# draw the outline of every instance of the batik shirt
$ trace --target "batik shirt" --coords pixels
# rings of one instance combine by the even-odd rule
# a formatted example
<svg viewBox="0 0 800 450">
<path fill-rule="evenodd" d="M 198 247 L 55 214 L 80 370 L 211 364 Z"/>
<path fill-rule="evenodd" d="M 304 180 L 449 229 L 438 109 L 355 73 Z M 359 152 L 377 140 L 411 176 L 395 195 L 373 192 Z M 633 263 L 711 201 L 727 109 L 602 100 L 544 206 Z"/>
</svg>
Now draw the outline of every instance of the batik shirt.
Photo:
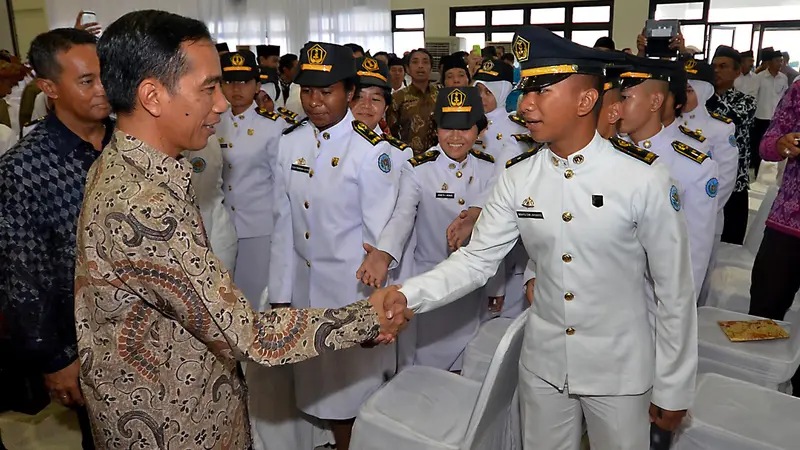
<svg viewBox="0 0 800 450">
<path fill-rule="evenodd" d="M 433 123 L 433 114 L 439 89 L 431 83 L 425 93 L 412 84 L 405 88 L 393 94 L 392 103 L 387 112 L 386 116 L 391 135 L 410 145 L 415 155 L 419 155 L 436 145 L 435 136 L 435 127 Z"/>
<path fill-rule="evenodd" d="M 740 192 L 749 188 L 749 169 L 751 154 L 750 134 L 754 121 L 756 106 L 756 101 L 754 97 L 745 94 L 731 87 L 720 95 L 715 94 L 705 103 L 709 113 L 715 113 L 721 116 L 732 120 L 736 127 L 735 135 L 737 146 L 739 151 L 738 170 L 734 192 Z"/>
<path fill-rule="evenodd" d="M 299 362 L 325 351 L 347 348 L 375 338 L 379 330 L 378 317 L 366 299 L 340 309 L 281 309 L 255 313 L 217 258 L 211 253 L 190 183 L 192 168 L 187 160 L 179 161 L 118 130 L 113 140 L 89 172 L 84 205 L 79 219 L 75 287 L 75 312 L 82 385 L 97 449 L 247 449 L 251 447 L 250 426 L 246 408 L 247 390 L 237 361 L 250 360 L 268 366 Z"/>
<path fill-rule="evenodd" d="M 800 238 L 800 161 L 797 156 L 788 160 L 777 197 L 773 204 L 765 226 Z M 769 127 L 761 141 L 760 152 L 765 161 L 781 161 L 785 155 L 781 154 L 784 148 L 778 148 L 777 141 L 786 134 L 800 132 L 800 82 L 795 82 L 783 97 L 776 109 Z"/>
<path fill-rule="evenodd" d="M 66 127 L 55 114 L 51 114 L 0 158 L 0 308 L 5 318 L 15 352 L 21 359 L 19 366 L 38 373 L 51 373 L 63 369 L 77 358 L 73 312 L 74 308 L 73 285 L 75 250 L 75 230 L 83 196 L 85 179 L 90 166 L 101 153 Z M 114 124 L 108 120 L 104 144 L 110 140 Z"/>
</svg>

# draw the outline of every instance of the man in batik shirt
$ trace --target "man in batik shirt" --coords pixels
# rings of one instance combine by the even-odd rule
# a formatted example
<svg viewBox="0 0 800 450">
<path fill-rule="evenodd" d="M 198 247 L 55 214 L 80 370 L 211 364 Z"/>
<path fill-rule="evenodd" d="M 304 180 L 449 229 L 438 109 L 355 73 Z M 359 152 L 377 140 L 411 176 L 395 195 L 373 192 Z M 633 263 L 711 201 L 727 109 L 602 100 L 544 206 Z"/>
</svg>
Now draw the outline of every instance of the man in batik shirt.
<svg viewBox="0 0 800 450">
<path fill-rule="evenodd" d="M 295 363 L 328 351 L 352 347 L 367 341 L 391 342 L 407 316 L 403 305 L 385 312 L 383 301 L 362 301 L 337 309 L 283 309 L 255 313 L 210 249 L 190 181 L 193 168 L 187 159 L 179 159 L 182 150 L 203 148 L 227 106 L 220 89 L 221 72 L 218 55 L 204 23 L 158 10 L 130 12 L 109 26 L 98 44 L 102 80 L 119 122 L 112 141 L 89 171 L 83 207 L 79 218 L 75 282 L 75 315 L 82 384 L 97 448 L 189 448 L 246 450 L 252 446 L 247 408 L 247 390 L 238 361 L 248 360 L 268 366 Z M 394 317 L 394 326 L 385 317 Z"/>
<path fill-rule="evenodd" d="M 435 137 L 435 127 L 433 123 L 432 116 L 438 93 L 436 86 L 430 83 L 431 65 L 432 59 L 430 53 L 424 49 L 416 49 L 409 54 L 409 72 L 412 79 L 412 84 L 393 94 L 392 104 L 387 111 L 387 121 L 391 135 L 410 145 L 416 155 L 423 153 L 436 144 Z"/>
</svg>

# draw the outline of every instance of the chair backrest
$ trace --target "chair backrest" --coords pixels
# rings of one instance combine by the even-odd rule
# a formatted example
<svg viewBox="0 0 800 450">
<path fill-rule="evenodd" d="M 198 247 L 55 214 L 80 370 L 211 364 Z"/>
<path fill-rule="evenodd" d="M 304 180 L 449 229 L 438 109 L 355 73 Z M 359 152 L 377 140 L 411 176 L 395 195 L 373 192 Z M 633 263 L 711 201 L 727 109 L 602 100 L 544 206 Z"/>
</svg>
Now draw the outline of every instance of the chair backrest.
<svg viewBox="0 0 800 450">
<path fill-rule="evenodd" d="M 509 415 L 509 408 L 518 384 L 518 368 L 523 342 L 524 330 L 529 311 L 525 311 L 509 326 L 497 347 L 482 385 L 467 430 L 461 449 L 466 450 L 486 450 L 484 442 L 491 439 L 491 434 L 501 432 L 505 427 L 505 423 Z"/>
<path fill-rule="evenodd" d="M 765 228 L 765 224 L 778 193 L 778 186 L 772 184 L 768 189 L 757 212 L 756 213 L 752 223 L 747 231 L 743 246 L 753 255 L 757 254 L 759 248 L 762 240 Z"/>
</svg>

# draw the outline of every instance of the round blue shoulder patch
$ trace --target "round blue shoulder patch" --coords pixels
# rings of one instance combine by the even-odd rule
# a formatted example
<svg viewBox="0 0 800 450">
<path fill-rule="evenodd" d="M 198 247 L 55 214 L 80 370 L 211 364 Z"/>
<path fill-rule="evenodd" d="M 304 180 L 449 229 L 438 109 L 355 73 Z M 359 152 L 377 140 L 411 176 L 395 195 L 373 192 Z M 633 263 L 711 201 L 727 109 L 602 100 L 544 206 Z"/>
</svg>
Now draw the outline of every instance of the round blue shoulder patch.
<svg viewBox="0 0 800 450">
<path fill-rule="evenodd" d="M 729 142 L 732 147 L 737 147 L 737 143 L 736 138 L 734 134 L 731 134 L 729 137 Z"/>
<path fill-rule="evenodd" d="M 386 153 L 382 153 L 378 158 L 378 166 L 381 171 L 385 173 L 391 172 L 392 164 L 390 156 Z"/>
<path fill-rule="evenodd" d="M 706 192 L 709 197 L 713 198 L 717 196 L 718 190 L 718 183 L 719 185 L 717 178 L 710 178 L 706 185 Z"/>
<path fill-rule="evenodd" d="M 672 206 L 675 210 L 676 211 L 680 211 L 681 207 L 681 203 L 677 187 L 673 185 L 670 189 L 670 201 Z"/>
<path fill-rule="evenodd" d="M 206 167 L 206 161 L 202 158 L 200 157 L 196 157 L 190 160 L 194 172 L 196 173 L 200 173 L 204 171 Z"/>
</svg>

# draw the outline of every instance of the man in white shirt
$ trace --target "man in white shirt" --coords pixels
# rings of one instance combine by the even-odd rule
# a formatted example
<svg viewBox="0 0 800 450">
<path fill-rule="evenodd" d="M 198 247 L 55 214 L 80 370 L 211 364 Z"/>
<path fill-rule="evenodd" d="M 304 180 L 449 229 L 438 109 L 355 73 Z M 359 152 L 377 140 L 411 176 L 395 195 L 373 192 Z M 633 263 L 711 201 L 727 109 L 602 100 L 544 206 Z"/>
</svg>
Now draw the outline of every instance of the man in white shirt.
<svg viewBox="0 0 800 450">
<path fill-rule="evenodd" d="M 756 97 L 758 90 L 758 80 L 755 73 L 753 72 L 754 58 L 753 52 L 749 50 L 741 53 L 741 74 L 734 82 L 734 88 L 745 94 Z"/>
<path fill-rule="evenodd" d="M 757 104 L 753 132 L 751 139 L 751 166 L 754 170 L 757 179 L 761 159 L 759 149 L 761 139 L 768 128 L 777 105 L 788 87 L 788 77 L 780 71 L 783 57 L 780 51 L 769 49 L 762 49 L 762 58 L 765 69 L 756 75 L 758 81 Z"/>
</svg>

